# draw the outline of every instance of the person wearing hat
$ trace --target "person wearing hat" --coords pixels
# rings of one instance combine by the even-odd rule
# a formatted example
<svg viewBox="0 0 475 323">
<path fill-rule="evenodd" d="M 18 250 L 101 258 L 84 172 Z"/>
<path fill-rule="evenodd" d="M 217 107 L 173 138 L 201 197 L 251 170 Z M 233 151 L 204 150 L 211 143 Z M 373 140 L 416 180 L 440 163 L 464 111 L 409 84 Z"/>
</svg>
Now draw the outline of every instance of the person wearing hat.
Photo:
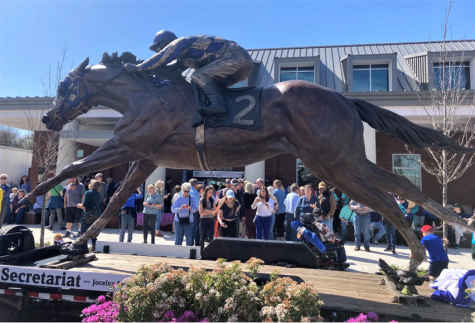
<svg viewBox="0 0 475 323">
<path fill-rule="evenodd" d="M 219 190 L 218 197 L 219 199 L 223 199 L 226 195 L 227 190 L 232 188 L 232 186 L 231 179 L 227 178 L 225 181 L 225 188 Z"/>
<path fill-rule="evenodd" d="M 224 98 L 220 92 L 220 88 L 227 88 L 246 79 L 251 73 L 254 65 L 252 59 L 246 50 L 233 41 L 227 40 L 214 36 L 191 36 L 178 38 L 174 33 L 166 30 L 161 30 L 154 37 L 153 44 L 149 49 L 157 53 L 147 60 L 137 65 L 125 64 L 124 70 L 130 73 L 145 71 L 151 71 L 165 67 L 170 63 L 177 60 L 176 66 L 183 71 L 189 68 L 194 69 L 191 79 L 194 84 L 201 88 L 211 103 L 207 106 L 203 104 L 197 109 L 203 116 L 226 116 L 226 107 Z"/>
<path fill-rule="evenodd" d="M 429 259 L 430 263 L 429 270 L 429 278 L 434 281 L 440 274 L 443 270 L 448 268 L 449 259 L 447 253 L 444 248 L 444 244 L 448 244 L 448 240 L 443 240 L 439 237 L 434 234 L 434 230 L 430 225 L 426 225 L 421 228 L 421 230 L 423 237 L 421 243 L 427 250 L 429 254 Z M 412 254 L 410 254 L 409 258 L 412 258 Z"/>
<path fill-rule="evenodd" d="M 461 241 L 465 241 L 466 239 L 464 236 L 463 231 L 459 226 L 453 225 L 452 226 L 453 230 L 454 228 L 455 234 L 455 242 L 454 249 L 459 249 L 460 240 Z M 460 203 L 455 203 L 453 209 L 457 214 L 459 218 L 467 218 L 463 205 Z"/>
<path fill-rule="evenodd" d="M 237 235 L 237 225 L 238 213 L 241 207 L 240 203 L 236 199 L 233 190 L 228 190 L 222 204 L 220 204 L 218 212 L 218 221 L 220 225 L 219 232 L 220 237 L 230 237 L 235 238 Z"/>
<path fill-rule="evenodd" d="M 101 173 L 97 173 L 95 176 L 96 181 L 97 181 L 102 184 L 101 185 L 99 192 L 101 195 L 102 200 L 100 205 L 99 208 L 99 215 L 101 214 L 104 208 L 106 200 L 107 200 L 107 184 L 103 182 L 103 174 Z"/>
<path fill-rule="evenodd" d="M 336 202 L 333 193 L 327 190 L 327 186 L 325 182 L 320 182 L 318 186 L 318 198 L 320 202 L 320 206 L 322 210 L 322 222 L 329 228 L 333 229 L 333 218 L 336 208 Z"/>
</svg>

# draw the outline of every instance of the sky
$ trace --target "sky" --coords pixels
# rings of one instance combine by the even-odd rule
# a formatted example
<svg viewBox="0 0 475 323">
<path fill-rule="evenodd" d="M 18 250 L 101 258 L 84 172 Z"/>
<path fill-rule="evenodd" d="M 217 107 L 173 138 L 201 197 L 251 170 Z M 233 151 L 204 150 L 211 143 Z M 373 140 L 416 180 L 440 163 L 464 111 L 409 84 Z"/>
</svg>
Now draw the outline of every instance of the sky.
<svg viewBox="0 0 475 323">
<path fill-rule="evenodd" d="M 172 31 L 179 37 L 191 35 L 214 35 L 235 41 L 246 49 L 289 47 L 427 41 L 441 39 L 441 26 L 449 0 L 423 1 L 416 0 L 396 1 L 376 0 L 368 1 L 235 1 L 61 1 L 0 1 L 0 97 L 13 96 L 43 96 L 42 80 L 50 64 L 54 67 L 61 58 L 61 48 L 67 44 L 69 59 L 66 70 L 74 68 L 89 56 L 91 65 L 99 63 L 103 52 L 117 52 L 130 51 L 145 60 L 153 54 L 148 48 L 152 43 L 155 32 L 164 29 Z M 475 0 L 456 0 L 451 15 L 452 39 L 475 39 Z"/>
</svg>

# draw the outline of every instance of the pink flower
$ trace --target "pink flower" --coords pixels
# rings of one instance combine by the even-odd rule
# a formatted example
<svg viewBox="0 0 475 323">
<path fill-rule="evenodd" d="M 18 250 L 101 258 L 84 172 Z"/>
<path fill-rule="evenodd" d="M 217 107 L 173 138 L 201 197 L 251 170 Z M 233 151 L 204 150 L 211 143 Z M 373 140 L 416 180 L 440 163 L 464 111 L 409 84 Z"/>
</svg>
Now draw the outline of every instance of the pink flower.
<svg viewBox="0 0 475 323">
<path fill-rule="evenodd" d="M 394 320 L 392 320 L 388 323 L 398 323 L 398 321 Z"/>
<path fill-rule="evenodd" d="M 102 295 L 98 297 L 98 301 L 99 303 L 103 303 L 105 300 L 105 296 Z"/>
<path fill-rule="evenodd" d="M 368 312 L 367 314 L 367 318 L 372 321 L 377 322 L 379 318 L 377 314 L 374 312 Z"/>
<path fill-rule="evenodd" d="M 347 322 L 352 323 L 357 322 L 356 318 L 351 318 L 346 321 L 344 322 Z"/>
<path fill-rule="evenodd" d="M 165 312 L 163 316 L 163 318 L 166 320 L 170 320 L 168 319 L 174 318 L 174 312 L 170 310 L 169 310 Z"/>
</svg>

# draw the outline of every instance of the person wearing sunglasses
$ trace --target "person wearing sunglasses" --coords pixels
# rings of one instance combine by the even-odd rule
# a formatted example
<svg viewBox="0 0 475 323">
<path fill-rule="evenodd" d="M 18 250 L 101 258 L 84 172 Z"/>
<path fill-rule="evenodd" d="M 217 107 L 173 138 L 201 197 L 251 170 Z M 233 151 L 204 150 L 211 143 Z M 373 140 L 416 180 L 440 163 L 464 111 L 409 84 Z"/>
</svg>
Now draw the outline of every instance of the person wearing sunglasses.
<svg viewBox="0 0 475 323">
<path fill-rule="evenodd" d="M 7 175 L 5 174 L 1 174 L 0 177 L 0 187 L 3 192 L 3 197 L 0 201 L 1 202 L 0 213 L 0 227 L 1 229 L 5 218 L 5 215 L 10 213 L 10 199 L 9 197 L 11 192 L 11 188 L 9 184 L 7 184 Z"/>
<path fill-rule="evenodd" d="M 181 195 L 177 196 L 171 208 L 172 213 L 175 213 L 174 224 L 175 222 L 175 245 L 182 245 L 184 235 L 186 239 L 186 246 L 193 246 L 193 224 L 194 218 L 193 214 L 198 211 L 198 206 L 194 198 L 189 194 L 192 188 L 190 183 L 187 182 L 182 184 L 181 189 Z"/>
</svg>

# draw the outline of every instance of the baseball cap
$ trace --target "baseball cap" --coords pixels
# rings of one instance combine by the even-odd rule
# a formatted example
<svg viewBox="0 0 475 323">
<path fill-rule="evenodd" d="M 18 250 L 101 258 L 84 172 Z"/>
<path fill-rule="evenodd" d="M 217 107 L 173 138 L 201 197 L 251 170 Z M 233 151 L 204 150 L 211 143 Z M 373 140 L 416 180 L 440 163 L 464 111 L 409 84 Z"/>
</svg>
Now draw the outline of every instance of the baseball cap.
<svg viewBox="0 0 475 323">
<path fill-rule="evenodd" d="M 232 178 L 231 183 L 233 186 L 237 186 L 239 184 L 239 180 L 237 179 L 233 179 Z"/>
<path fill-rule="evenodd" d="M 96 179 L 100 177 L 103 177 L 103 174 L 101 173 L 97 173 L 95 176 Z"/>
<path fill-rule="evenodd" d="M 235 193 L 234 195 L 233 189 L 232 191 L 231 189 L 226 192 L 226 197 L 230 197 L 235 198 Z"/>
<path fill-rule="evenodd" d="M 421 231 L 423 232 L 434 231 L 434 229 L 429 225 L 424 225 L 423 227 L 422 225 Z"/>
<path fill-rule="evenodd" d="M 455 202 L 454 207 L 457 207 L 461 209 L 459 210 L 464 210 L 464 208 L 462 204 L 460 203 L 456 203 Z"/>
</svg>

